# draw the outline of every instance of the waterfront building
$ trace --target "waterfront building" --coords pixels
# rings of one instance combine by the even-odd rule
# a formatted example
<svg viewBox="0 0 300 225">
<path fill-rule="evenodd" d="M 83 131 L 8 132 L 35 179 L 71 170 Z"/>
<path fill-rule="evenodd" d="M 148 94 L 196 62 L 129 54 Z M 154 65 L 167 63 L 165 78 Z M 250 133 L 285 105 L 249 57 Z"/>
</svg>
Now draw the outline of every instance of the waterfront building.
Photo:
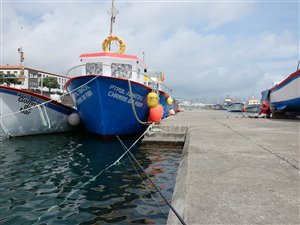
<svg viewBox="0 0 300 225">
<path fill-rule="evenodd" d="M 9 74 L 14 75 L 18 78 L 18 80 L 22 82 L 20 86 L 24 89 L 33 90 L 38 90 L 42 91 L 42 82 L 44 78 L 49 77 L 54 77 L 56 78 L 59 85 L 59 89 L 53 89 L 53 91 L 62 93 L 65 84 L 69 78 L 66 76 L 49 72 L 44 71 L 28 67 L 20 66 L 13 66 L 7 65 L 5 66 L 0 66 L 0 74 L 4 74 L 9 75 Z"/>
</svg>

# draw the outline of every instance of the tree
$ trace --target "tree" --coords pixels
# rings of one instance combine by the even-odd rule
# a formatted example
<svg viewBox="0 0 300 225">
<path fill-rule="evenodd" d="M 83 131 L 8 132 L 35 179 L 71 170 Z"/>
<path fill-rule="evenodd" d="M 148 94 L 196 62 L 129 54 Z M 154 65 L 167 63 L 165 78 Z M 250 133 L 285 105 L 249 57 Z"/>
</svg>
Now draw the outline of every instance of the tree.
<svg viewBox="0 0 300 225">
<path fill-rule="evenodd" d="M 51 76 L 44 78 L 43 81 L 43 86 L 47 87 L 49 88 L 49 92 L 51 92 L 51 88 L 59 88 L 59 85 L 57 81 L 57 78 L 53 77 L 49 77 Z"/>
<path fill-rule="evenodd" d="M 14 84 L 21 84 L 21 80 L 20 82 L 15 74 L 6 74 L 0 73 L 0 84 L 6 83 L 7 85 Z"/>
</svg>

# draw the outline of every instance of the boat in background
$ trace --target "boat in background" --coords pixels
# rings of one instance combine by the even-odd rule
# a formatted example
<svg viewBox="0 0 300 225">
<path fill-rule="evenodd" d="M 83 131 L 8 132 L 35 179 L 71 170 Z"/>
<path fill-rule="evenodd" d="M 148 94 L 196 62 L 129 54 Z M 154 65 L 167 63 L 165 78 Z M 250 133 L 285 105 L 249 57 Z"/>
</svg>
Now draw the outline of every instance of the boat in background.
<svg viewBox="0 0 300 225">
<path fill-rule="evenodd" d="M 212 104 L 212 109 L 217 110 L 222 110 L 222 105 L 220 104 L 214 104 L 213 106 Z"/>
<path fill-rule="evenodd" d="M 262 92 L 262 101 L 266 101 L 270 104 L 271 110 L 271 112 L 273 116 L 278 113 L 288 113 L 298 115 L 300 115 L 300 71 L 297 67 L 297 71 L 289 75 L 288 77 L 278 84 L 271 88 Z"/>
<path fill-rule="evenodd" d="M 222 107 L 223 110 L 227 110 L 227 108 L 233 101 L 231 100 L 233 99 L 228 96 L 225 96 L 225 98 L 223 102 Z"/>
<path fill-rule="evenodd" d="M 242 112 L 243 110 L 244 104 L 240 102 L 234 102 L 230 103 L 227 107 L 227 111 L 230 112 Z"/>
<path fill-rule="evenodd" d="M 152 73 L 147 73 L 148 69 L 144 62 L 135 55 L 124 54 L 126 46 L 122 39 L 112 34 L 112 22 L 111 24 L 110 35 L 104 41 L 102 45 L 103 52 L 80 55 L 80 65 L 72 68 L 66 74 L 73 77 L 66 83 L 66 87 L 75 102 L 82 123 L 88 132 L 101 136 L 124 135 L 136 135 L 142 133 L 149 124 L 148 119 L 153 121 L 152 112 L 157 113 L 156 120 L 166 115 L 167 110 L 167 105 L 171 105 L 171 96 L 170 89 L 165 89 L 164 78 L 162 73 L 157 74 L 155 80 Z M 147 99 L 150 93 L 156 93 L 160 103 L 156 106 L 150 106 Z M 118 42 L 119 48 L 117 52 L 112 52 L 110 48 L 113 42 Z M 112 4 L 111 17 L 114 22 L 114 7 Z"/>
<path fill-rule="evenodd" d="M 256 97 L 252 96 L 246 103 L 244 107 L 243 111 L 247 113 L 260 113 L 261 105 L 261 103 Z"/>
<path fill-rule="evenodd" d="M 72 130 L 73 128 L 68 122 L 69 117 L 74 111 L 74 109 L 50 98 L 27 90 L 0 85 L 1 106 L 0 115 L 0 123 L 1 131 L 0 133 L 2 137 L 11 137 L 31 135 L 64 132 Z"/>
</svg>

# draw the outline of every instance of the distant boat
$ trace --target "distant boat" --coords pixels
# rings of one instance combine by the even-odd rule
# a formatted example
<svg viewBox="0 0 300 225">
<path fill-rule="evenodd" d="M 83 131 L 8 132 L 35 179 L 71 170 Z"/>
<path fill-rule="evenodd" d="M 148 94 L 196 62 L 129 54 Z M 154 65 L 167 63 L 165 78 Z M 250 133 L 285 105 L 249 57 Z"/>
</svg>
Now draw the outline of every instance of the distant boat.
<svg viewBox="0 0 300 225">
<path fill-rule="evenodd" d="M 230 103 L 227 108 L 227 111 L 230 112 L 242 112 L 243 110 L 244 104 L 239 102 L 232 102 L 234 103 Z"/>
<path fill-rule="evenodd" d="M 233 99 L 228 96 L 226 96 L 223 102 L 222 107 L 223 110 L 226 110 L 229 105 L 234 101 L 231 100 Z"/>
<path fill-rule="evenodd" d="M 220 104 L 214 104 L 213 106 L 212 104 L 212 109 L 217 110 L 221 110 L 222 109 L 222 105 Z"/>
<path fill-rule="evenodd" d="M 171 89 L 167 88 L 164 82 L 164 73 L 158 73 L 154 75 L 149 73 L 147 67 L 142 60 L 135 55 L 130 55 L 124 54 L 126 46 L 123 40 L 110 32 L 110 35 L 104 41 L 102 45 L 102 52 L 97 53 L 83 54 L 80 57 L 80 65 L 76 66 L 69 70 L 69 75 L 75 74 L 67 83 L 66 87 L 75 102 L 82 123 L 88 132 L 101 136 L 124 135 L 136 135 L 142 133 L 149 124 L 148 119 L 153 120 L 151 112 L 155 112 L 159 116 L 155 116 L 155 120 L 159 119 L 161 110 L 161 118 L 166 116 L 170 106 L 172 106 Z M 147 100 L 150 94 L 158 94 L 160 104 L 156 106 L 150 107 Z M 113 42 L 118 42 L 119 49 L 115 52 L 111 51 L 110 47 Z M 112 6 L 111 15 L 111 21 L 114 21 L 114 6 Z"/>
<path fill-rule="evenodd" d="M 260 102 L 256 97 L 252 96 L 246 103 L 244 107 L 244 112 L 251 113 L 258 113 L 260 112 L 261 104 Z"/>
<path fill-rule="evenodd" d="M 273 114 L 277 112 L 287 112 L 295 114 L 300 114 L 300 70 L 297 70 L 297 71 L 288 76 L 288 77 L 278 84 L 271 88 L 262 92 L 262 101 L 266 101 L 270 103 L 272 115 Z"/>
<path fill-rule="evenodd" d="M 68 123 L 69 115 L 74 111 L 72 108 L 43 95 L 38 94 L 27 90 L 0 85 L 0 102 L 1 106 L 0 115 L 0 136 L 5 137 L 11 137 L 31 135 L 62 132 L 71 130 L 72 128 Z"/>
</svg>

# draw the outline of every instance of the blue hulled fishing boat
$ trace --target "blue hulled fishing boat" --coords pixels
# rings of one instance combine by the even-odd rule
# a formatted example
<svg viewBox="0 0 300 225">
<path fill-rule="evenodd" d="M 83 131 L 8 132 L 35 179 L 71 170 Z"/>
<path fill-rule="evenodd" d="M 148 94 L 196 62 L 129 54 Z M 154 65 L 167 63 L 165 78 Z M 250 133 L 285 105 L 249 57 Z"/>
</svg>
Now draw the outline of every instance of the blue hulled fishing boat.
<svg viewBox="0 0 300 225">
<path fill-rule="evenodd" d="M 161 118 L 166 114 L 168 104 L 171 105 L 170 91 L 164 83 L 164 77 L 162 72 L 159 76 L 153 77 L 151 73 L 148 74 L 147 67 L 141 59 L 134 55 L 130 55 L 124 54 L 126 46 L 123 40 L 117 36 L 112 35 L 112 23 L 111 24 L 111 31 L 109 36 L 104 41 L 102 45 L 103 51 L 99 53 L 83 54 L 80 57 L 81 64 L 70 69 L 68 73 L 71 78 L 65 86 L 71 95 L 75 103 L 82 123 L 89 132 L 102 136 L 117 135 L 129 135 L 138 134 L 144 131 L 149 123 L 147 123 L 149 117 L 160 117 L 153 114 L 161 114 Z M 119 48 L 117 52 L 111 52 L 110 47 L 114 42 L 118 43 Z M 159 98 L 159 105 L 155 106 L 151 105 L 151 98 Z M 111 11 L 113 23 L 115 17 L 113 8 Z M 157 97 L 150 96 L 149 93 L 156 93 Z"/>
</svg>

